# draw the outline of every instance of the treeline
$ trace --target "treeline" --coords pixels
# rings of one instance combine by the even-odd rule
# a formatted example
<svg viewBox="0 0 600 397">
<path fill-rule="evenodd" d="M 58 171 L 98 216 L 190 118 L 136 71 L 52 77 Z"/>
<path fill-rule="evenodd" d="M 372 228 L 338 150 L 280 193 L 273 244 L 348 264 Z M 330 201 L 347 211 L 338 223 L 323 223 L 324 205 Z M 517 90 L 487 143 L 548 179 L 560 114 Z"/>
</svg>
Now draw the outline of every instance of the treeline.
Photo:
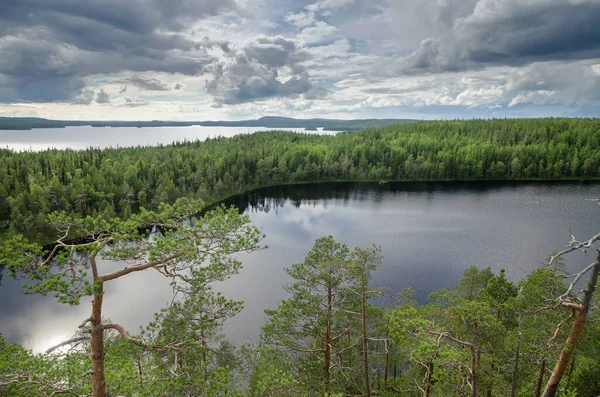
<svg viewBox="0 0 600 397">
<path fill-rule="evenodd" d="M 126 218 L 143 207 L 153 209 L 163 202 L 172 203 L 180 196 L 200 198 L 209 203 L 259 186 L 318 181 L 382 181 L 459 180 L 600 179 L 600 119 L 510 119 L 505 120 L 438 121 L 399 125 L 332 136 L 275 131 L 195 142 L 179 142 L 169 146 L 102 149 L 91 148 L 83 151 L 61 150 L 16 153 L 8 150 L 0 150 L 0 228 L 22 233 L 31 238 L 45 239 L 47 231 L 45 216 L 58 209 L 83 216 L 101 214 L 108 220 L 115 216 Z"/>
<path fill-rule="evenodd" d="M 139 335 L 130 335 L 130 342 L 115 334 L 106 334 L 106 370 L 109 395 L 162 396 L 166 395 L 280 397 L 323 396 L 509 396 L 514 386 L 514 396 L 540 396 L 573 324 L 577 301 L 571 297 L 563 307 L 556 300 L 567 289 L 561 276 L 551 268 L 537 269 L 516 284 L 508 280 L 503 271 L 496 275 L 489 269 L 468 268 L 455 291 L 444 289 L 431 294 L 427 304 L 420 305 L 412 299 L 412 290 L 399 291 L 389 305 L 373 306 L 370 298 L 384 293 L 369 285 L 370 274 L 381 262 L 379 247 L 352 250 L 330 237 L 318 239 L 304 261 L 287 269 L 294 281 L 288 288 L 289 296 L 276 309 L 267 311 L 268 319 L 257 343 L 237 347 L 219 337 L 218 325 L 240 310 L 223 311 L 241 303 L 224 301 L 207 305 L 199 295 L 191 296 L 161 311 Z M 87 342 L 70 349 L 67 354 L 33 355 L 18 345 L 7 345 L 0 338 L 0 395 L 18 396 L 64 394 L 89 395 L 90 346 Z M 596 311 L 591 311 L 578 346 L 568 361 L 559 388 L 559 396 L 594 396 L 600 394 L 600 325 Z"/>
<path fill-rule="evenodd" d="M 252 120 L 226 121 L 118 121 L 52 120 L 40 118 L 17 117 L 0 117 L 0 130 L 27 130 L 37 128 L 63 128 L 69 126 L 116 127 L 132 127 L 136 128 L 151 127 L 214 126 L 237 127 L 261 127 L 277 129 L 294 128 L 313 130 L 320 128 L 331 131 L 356 131 L 364 129 L 382 127 L 402 123 L 413 123 L 417 120 L 403 119 L 356 119 L 350 120 L 328 119 L 297 119 L 286 117 L 264 117 Z"/>
</svg>

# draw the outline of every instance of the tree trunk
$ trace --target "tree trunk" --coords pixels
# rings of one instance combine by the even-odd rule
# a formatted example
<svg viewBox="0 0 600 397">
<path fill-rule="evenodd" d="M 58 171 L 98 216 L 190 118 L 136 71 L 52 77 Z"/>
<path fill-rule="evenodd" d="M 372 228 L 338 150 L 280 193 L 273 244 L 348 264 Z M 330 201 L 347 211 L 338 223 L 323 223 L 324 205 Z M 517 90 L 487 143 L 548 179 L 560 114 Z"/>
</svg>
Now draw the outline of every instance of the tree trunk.
<svg viewBox="0 0 600 397">
<path fill-rule="evenodd" d="M 362 333 L 363 349 L 364 365 L 365 387 L 365 393 L 366 397 L 370 397 L 369 369 L 368 358 L 367 344 L 366 325 L 366 313 L 365 290 L 365 280 L 363 276 L 362 283 Z"/>
<path fill-rule="evenodd" d="M 470 379 L 471 377 L 472 388 L 471 397 L 477 397 L 477 368 L 479 352 L 477 351 L 476 350 L 474 346 L 471 346 L 471 364 Z"/>
<path fill-rule="evenodd" d="M 324 357 L 325 385 L 325 390 L 326 396 L 330 396 L 330 382 L 331 374 L 330 376 L 331 356 L 331 320 L 333 300 L 333 295 L 332 286 L 329 284 L 327 294 L 327 313 L 328 311 L 327 319 L 326 332 L 325 336 Z"/>
<path fill-rule="evenodd" d="M 428 372 L 426 377 L 426 381 L 424 397 L 429 397 L 430 395 L 432 382 L 432 378 L 434 369 L 434 365 L 433 361 L 429 363 L 428 368 Z"/>
<path fill-rule="evenodd" d="M 202 353 L 202 362 L 204 374 L 204 379 L 207 383 L 209 376 L 209 372 L 207 366 L 207 343 L 205 338 L 204 331 L 203 327 L 202 326 L 200 337 L 201 337 Z"/>
<path fill-rule="evenodd" d="M 534 397 L 540 397 L 541 393 L 541 388 L 542 386 L 545 373 L 545 363 L 546 365 L 545 359 L 541 361 L 538 377 L 534 394 Z"/>
<path fill-rule="evenodd" d="M 584 298 L 567 339 L 551 376 L 546 386 L 543 397 L 555 397 L 559 384 L 580 338 L 585 324 L 592 296 L 597 282 L 600 269 L 600 250 L 598 250 L 598 256 L 594 267 L 593 267 L 591 276 L 585 291 Z"/>
<path fill-rule="evenodd" d="M 519 359 L 521 338 L 522 316 L 522 287 L 520 291 L 519 290 L 520 304 L 518 322 L 518 327 L 517 342 L 515 351 L 514 364 L 514 369 L 512 381 L 511 397 L 515 397 L 516 393 L 517 386 L 518 370 Z"/>
<path fill-rule="evenodd" d="M 92 397 L 107 397 L 104 358 L 104 341 L 102 319 L 103 285 L 101 282 L 95 286 L 92 305 L 91 326 L 91 348 L 92 372 Z"/>
<path fill-rule="evenodd" d="M 573 355 L 571 362 L 570 368 L 567 377 L 567 382 L 565 386 L 565 391 L 569 389 L 570 382 L 574 367 L 576 356 L 577 355 Z"/>
<path fill-rule="evenodd" d="M 384 378 L 384 389 L 387 388 L 388 367 L 389 363 L 389 350 L 390 346 L 389 341 L 389 325 L 390 324 L 386 325 L 386 335 L 385 350 L 386 348 L 385 355 Z"/>
</svg>

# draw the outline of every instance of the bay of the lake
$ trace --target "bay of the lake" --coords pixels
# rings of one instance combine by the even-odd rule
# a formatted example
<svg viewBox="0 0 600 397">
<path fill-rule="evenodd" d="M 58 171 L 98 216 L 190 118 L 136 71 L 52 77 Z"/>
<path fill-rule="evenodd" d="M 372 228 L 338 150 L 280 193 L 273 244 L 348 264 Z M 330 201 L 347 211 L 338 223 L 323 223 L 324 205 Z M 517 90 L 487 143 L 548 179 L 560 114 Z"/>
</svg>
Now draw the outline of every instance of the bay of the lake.
<svg viewBox="0 0 600 397">
<path fill-rule="evenodd" d="M 27 130 L 0 130 L 0 148 L 6 148 L 18 151 L 39 151 L 53 148 L 58 149 L 68 149 L 79 150 L 91 147 L 95 148 L 148 146 L 167 145 L 176 142 L 203 140 L 207 138 L 224 137 L 229 137 L 240 134 L 249 134 L 260 131 L 273 130 L 273 128 L 259 127 L 214 127 L 200 126 L 178 127 L 107 127 L 73 126 L 64 128 L 46 128 Z M 325 134 L 333 134 L 336 132 L 326 131 L 309 131 L 299 128 L 286 128 L 285 130 L 292 131 Z"/>
<path fill-rule="evenodd" d="M 496 272 L 505 267 L 510 279 L 516 281 L 541 265 L 549 254 L 562 249 L 572 234 L 581 239 L 588 238 L 600 231 L 600 207 L 592 199 L 600 197 L 600 183 L 389 183 L 385 184 L 343 183 L 313 184 L 261 189 L 227 200 L 249 214 L 253 223 L 265 232 L 268 249 L 242 256 L 244 268 L 240 274 L 215 287 L 229 298 L 245 301 L 245 310 L 225 325 L 226 338 L 236 343 L 255 339 L 265 318 L 264 309 L 275 308 L 280 300 L 286 297 L 285 286 L 291 281 L 284 268 L 303 260 L 316 238 L 329 235 L 350 246 L 368 247 L 373 243 L 383 246 L 384 261 L 373 275 L 373 282 L 392 291 L 413 287 L 417 301 L 426 302 L 428 293 L 443 288 L 455 288 L 464 270 L 470 265 L 489 266 Z M 90 315 L 89 299 L 74 307 L 57 304 L 52 297 L 26 296 L 20 293 L 20 282 L 4 277 L 0 286 L 0 330 L 9 341 L 20 341 L 37 352 L 72 335 L 81 321 Z M 106 283 L 104 315 L 135 333 L 152 318 L 153 314 L 172 300 L 172 292 L 168 284 L 157 272 L 148 271 Z M 576 252 L 567 257 L 566 265 L 571 271 L 592 262 L 594 256 Z M 115 266 L 105 262 L 103 266 Z"/>
</svg>

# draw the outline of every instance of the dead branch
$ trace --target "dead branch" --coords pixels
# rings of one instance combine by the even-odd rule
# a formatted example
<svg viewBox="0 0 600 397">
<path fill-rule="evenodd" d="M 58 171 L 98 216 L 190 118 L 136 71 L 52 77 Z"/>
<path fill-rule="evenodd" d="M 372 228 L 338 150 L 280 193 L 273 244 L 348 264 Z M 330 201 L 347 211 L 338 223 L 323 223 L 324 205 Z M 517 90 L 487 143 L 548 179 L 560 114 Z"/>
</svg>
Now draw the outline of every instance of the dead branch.
<svg viewBox="0 0 600 397">
<path fill-rule="evenodd" d="M 544 346 L 545 350 L 546 349 L 554 342 L 558 335 L 562 326 L 568 322 L 570 320 L 575 317 L 575 310 L 572 310 L 571 314 L 569 316 L 559 323 L 553 335 Z"/>
<path fill-rule="evenodd" d="M 77 327 L 81 329 L 82 328 L 90 322 L 92 321 L 92 318 L 90 317 L 86 319 Z"/>
<path fill-rule="evenodd" d="M 588 240 L 583 242 L 576 240 L 574 236 L 571 233 L 571 241 L 566 245 L 567 249 L 561 251 L 556 254 L 551 256 L 547 265 L 549 266 L 553 264 L 555 260 L 567 253 L 574 251 L 579 250 L 587 254 L 587 249 L 591 247 L 596 241 L 600 240 L 600 233 L 594 236 Z"/>
<path fill-rule="evenodd" d="M 428 331 L 430 330 L 426 331 L 426 332 L 433 335 L 438 336 L 438 341 L 442 339 L 442 338 L 446 338 L 456 343 L 468 348 L 473 349 L 474 347 L 473 343 L 462 341 L 458 339 L 457 339 L 447 332 L 442 332 Z"/>
<path fill-rule="evenodd" d="M 563 300 L 567 299 L 569 295 L 572 291 L 579 280 L 588 272 L 593 269 L 597 262 L 598 261 L 594 261 L 593 263 L 589 265 L 581 271 L 577 273 L 564 277 L 567 278 L 574 278 L 572 282 L 569 285 L 566 292 L 557 299 L 559 300 Z"/>
<path fill-rule="evenodd" d="M 75 343 L 83 341 L 87 341 L 91 340 L 89 335 L 84 335 L 86 336 L 78 336 L 62 342 L 49 348 L 45 351 L 45 354 L 48 354 L 61 347 Z"/>
<path fill-rule="evenodd" d="M 103 323 L 102 326 L 104 330 L 112 329 L 117 331 L 124 340 L 129 341 L 135 345 L 141 347 L 145 349 L 151 349 L 157 352 L 165 352 L 169 350 L 179 350 L 187 341 L 169 343 L 169 344 L 162 346 L 150 346 L 138 340 L 131 338 L 128 334 L 124 327 L 119 324 L 113 323 Z"/>
</svg>

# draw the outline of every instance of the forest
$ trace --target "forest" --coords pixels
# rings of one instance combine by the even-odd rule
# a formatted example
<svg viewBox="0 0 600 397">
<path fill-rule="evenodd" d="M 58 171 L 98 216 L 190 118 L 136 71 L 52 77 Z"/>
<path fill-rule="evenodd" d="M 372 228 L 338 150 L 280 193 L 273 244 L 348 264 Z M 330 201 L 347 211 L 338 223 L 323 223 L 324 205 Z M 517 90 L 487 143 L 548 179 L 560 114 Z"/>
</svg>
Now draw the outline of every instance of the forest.
<svg viewBox="0 0 600 397">
<path fill-rule="evenodd" d="M 16 152 L 0 149 L 0 232 L 20 233 L 33 240 L 54 241 L 45 218 L 48 214 L 59 210 L 83 217 L 100 214 L 107 220 L 116 217 L 124 219 L 141 208 L 156 209 L 160 203 L 174 203 L 178 197 L 196 198 L 212 204 L 232 195 L 264 186 L 308 182 L 361 181 L 538 180 L 585 179 L 600 179 L 600 119 L 499 119 L 494 120 L 436 121 L 397 125 L 383 128 L 338 134 L 334 136 L 274 131 L 192 142 L 177 142 L 167 146 L 103 149 L 91 148 L 82 151 L 64 150 L 48 150 L 40 152 Z"/>
<path fill-rule="evenodd" d="M 371 284 L 371 275 L 382 262 L 381 246 L 349 247 L 329 235 L 318 239 L 303 261 L 285 269 L 294 281 L 286 289 L 289 297 L 269 311 L 258 341 L 237 347 L 220 335 L 222 324 L 242 310 L 243 302 L 233 301 L 212 289 L 213 282 L 235 277 L 243 265 L 238 254 L 264 249 L 262 232 L 235 208 L 213 205 L 228 196 L 261 186 L 318 181 L 515 180 L 599 179 L 600 175 L 600 121 L 593 119 L 533 119 L 426 122 L 327 136 L 276 131 L 198 142 L 181 142 L 168 146 L 75 151 L 0 152 L 0 213 L 5 235 L 0 245 L 0 263 L 6 267 L 6 276 L 24 279 L 24 293 L 51 295 L 60 303 L 76 306 L 84 296 L 93 296 L 91 317 L 83 320 L 71 339 L 43 354 L 34 354 L 21 346 L 0 340 L 0 396 L 284 396 L 474 396 L 594 396 L 600 394 L 600 324 L 594 292 L 600 270 L 600 258 L 591 249 L 600 236 L 573 236 L 559 252 L 549 254 L 548 262 L 516 283 L 508 280 L 504 271 L 494 273 L 488 268 L 469 267 L 456 288 L 431 292 L 428 302 L 416 303 L 411 290 L 384 291 Z M 111 314 L 101 311 L 105 284 L 145 270 L 155 270 L 171 281 L 179 296 L 137 334 L 109 320 Z M 564 257 L 576 255 L 588 251 L 575 274 L 565 276 Z M 124 267 L 104 273 L 98 259 L 120 260 Z"/>
</svg>

